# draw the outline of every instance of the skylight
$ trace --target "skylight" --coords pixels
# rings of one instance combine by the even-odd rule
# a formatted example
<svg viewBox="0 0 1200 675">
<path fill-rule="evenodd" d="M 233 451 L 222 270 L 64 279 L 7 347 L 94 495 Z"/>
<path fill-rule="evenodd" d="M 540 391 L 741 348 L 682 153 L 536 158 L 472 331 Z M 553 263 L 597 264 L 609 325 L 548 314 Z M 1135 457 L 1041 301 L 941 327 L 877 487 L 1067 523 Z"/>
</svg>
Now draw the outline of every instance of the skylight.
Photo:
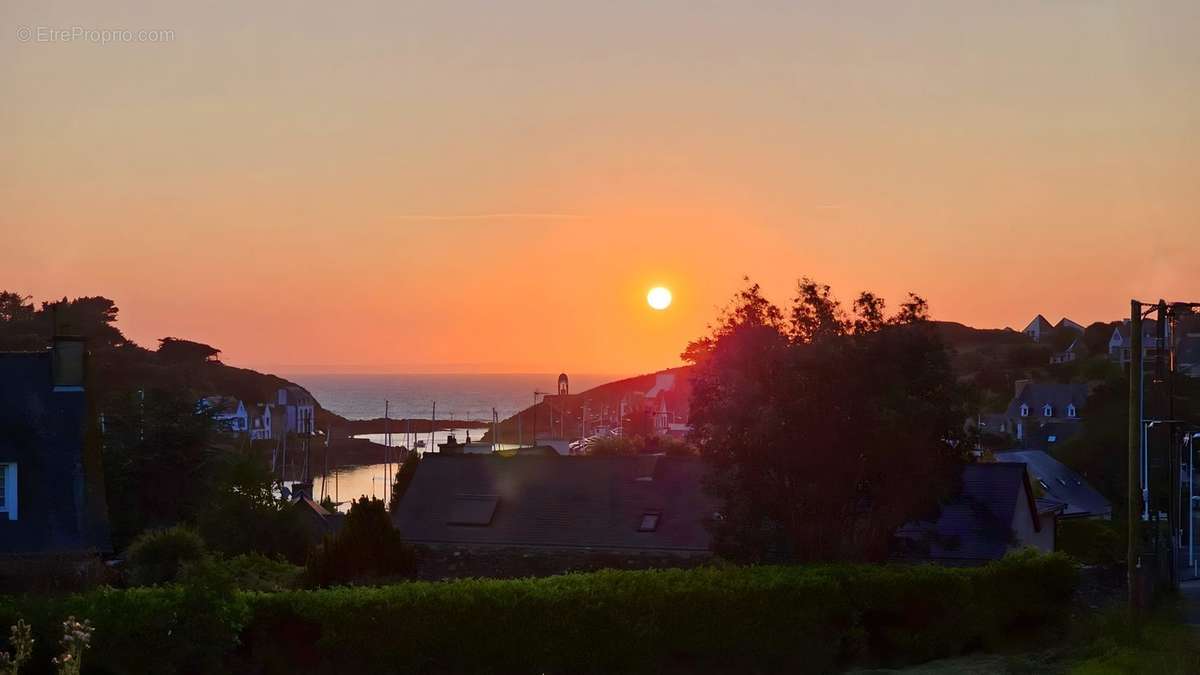
<svg viewBox="0 0 1200 675">
<path fill-rule="evenodd" d="M 656 511 L 649 511 L 642 514 L 638 529 L 639 532 L 651 532 L 656 531 L 661 517 L 661 513 Z"/>
<path fill-rule="evenodd" d="M 491 495 L 461 495 L 456 495 L 451 505 L 447 524 L 451 525 L 472 526 L 487 526 L 491 524 L 498 502 L 498 497 Z"/>
</svg>

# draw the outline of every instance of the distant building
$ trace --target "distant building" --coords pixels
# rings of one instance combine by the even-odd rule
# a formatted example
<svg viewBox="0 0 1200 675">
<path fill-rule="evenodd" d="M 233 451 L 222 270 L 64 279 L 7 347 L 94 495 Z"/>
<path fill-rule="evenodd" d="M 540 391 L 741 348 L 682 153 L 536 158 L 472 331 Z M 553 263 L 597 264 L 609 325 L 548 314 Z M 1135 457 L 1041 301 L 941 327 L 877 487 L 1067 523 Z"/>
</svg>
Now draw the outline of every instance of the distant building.
<svg viewBox="0 0 1200 675">
<path fill-rule="evenodd" d="M 1035 498 L 1025 463 L 999 462 L 968 464 L 963 469 L 961 494 L 943 506 L 937 521 L 920 521 L 907 524 L 896 532 L 898 557 L 961 565 L 980 564 L 1001 558 L 1009 551 L 1028 546 L 1047 552 L 1055 550 L 1056 519 L 1065 507 L 1059 503 Z"/>
<path fill-rule="evenodd" d="M 1085 332 L 1085 327 L 1065 317 L 1061 318 L 1057 324 L 1051 324 L 1042 314 L 1038 314 L 1022 331 L 1036 342 L 1041 342 L 1059 331 L 1069 330 L 1081 335 Z"/>
<path fill-rule="evenodd" d="M 80 339 L 58 338 L 50 350 L 34 352 L 0 352 L 0 557 L 53 555 L 56 561 L 95 557 L 96 553 L 110 552 L 109 526 L 102 472 L 98 420 L 90 411 L 85 383 L 86 361 L 85 343 Z"/>
<path fill-rule="evenodd" d="M 222 430 L 237 434 L 249 433 L 250 429 L 249 415 L 243 402 L 233 396 L 209 396 L 200 400 L 199 407 L 211 414 L 214 420 Z"/>
<path fill-rule="evenodd" d="M 1029 336 L 1036 342 L 1040 342 L 1043 337 L 1048 335 L 1055 329 L 1043 315 L 1039 314 L 1021 331 L 1025 334 Z"/>
<path fill-rule="evenodd" d="M 285 424 L 283 428 L 286 433 L 301 434 L 313 434 L 314 430 L 315 401 L 305 390 L 295 386 L 291 386 L 278 389 L 277 404 L 283 408 Z"/>
<path fill-rule="evenodd" d="M 1086 384 L 1037 383 L 1027 380 L 1018 380 L 1015 385 L 1015 393 L 1006 410 L 1007 428 L 1021 448 L 1048 450 L 1054 445 L 1077 433 L 1089 392 Z"/>
<path fill-rule="evenodd" d="M 1070 330 L 1080 335 L 1082 335 L 1086 330 L 1084 326 L 1065 317 L 1062 317 L 1058 323 L 1053 327 L 1057 330 Z"/>
<path fill-rule="evenodd" d="M 714 517 L 717 506 L 701 487 L 705 466 L 701 459 L 650 455 L 636 457 L 460 456 L 434 454 L 423 457 L 394 517 L 395 523 L 408 542 L 437 549 L 468 551 L 475 555 L 507 549 L 511 557 L 533 556 L 543 561 L 559 552 L 606 553 L 649 556 L 657 563 L 676 558 L 708 558 L 712 539 L 705 522 Z"/>
<path fill-rule="evenodd" d="M 1018 462 L 1026 464 L 1032 483 L 1041 489 L 1046 500 L 1063 504 L 1064 508 L 1058 518 L 1089 518 L 1110 519 L 1112 515 L 1112 504 L 1074 471 L 1041 450 L 999 452 L 994 455 L 999 462 Z"/>
<path fill-rule="evenodd" d="M 1050 359 L 1050 365 L 1070 363 L 1078 359 L 1083 351 L 1083 347 L 1079 339 L 1075 339 L 1065 350 L 1053 354 Z"/>
<path fill-rule="evenodd" d="M 269 404 L 255 404 L 245 409 L 250 422 L 250 441 L 268 441 L 275 437 L 271 430 L 271 408 L 276 407 Z"/>
<path fill-rule="evenodd" d="M 1111 360 L 1118 363 L 1123 367 L 1129 365 L 1132 355 L 1132 321 L 1126 320 L 1119 325 L 1115 327 L 1109 341 L 1109 355 Z M 1157 321 L 1152 319 L 1142 321 L 1142 349 L 1144 362 L 1148 362 L 1155 358 L 1158 348 Z M 1168 339 L 1170 339 L 1168 326 Z"/>
<path fill-rule="evenodd" d="M 1178 325 L 1177 362 L 1176 371 L 1185 376 L 1196 378 L 1200 378 L 1200 315 L 1191 314 L 1184 317 L 1180 320 Z"/>
</svg>

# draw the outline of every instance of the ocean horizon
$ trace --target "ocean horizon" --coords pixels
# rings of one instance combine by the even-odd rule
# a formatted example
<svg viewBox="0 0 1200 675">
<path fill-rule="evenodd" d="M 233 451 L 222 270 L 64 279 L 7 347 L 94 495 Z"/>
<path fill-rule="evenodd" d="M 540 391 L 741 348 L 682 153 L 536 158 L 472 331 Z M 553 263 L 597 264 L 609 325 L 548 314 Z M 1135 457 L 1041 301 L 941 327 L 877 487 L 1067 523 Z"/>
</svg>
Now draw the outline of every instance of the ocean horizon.
<svg viewBox="0 0 1200 675">
<path fill-rule="evenodd" d="M 387 401 L 389 417 L 430 419 L 435 401 L 437 420 L 475 420 L 490 421 L 494 407 L 502 420 L 533 404 L 534 391 L 556 393 L 558 373 L 429 374 L 421 373 L 342 373 L 282 372 L 278 374 L 310 390 L 322 407 L 349 419 L 369 419 L 383 417 Z M 583 373 L 576 375 L 569 374 L 571 392 L 577 393 L 629 375 Z"/>
</svg>

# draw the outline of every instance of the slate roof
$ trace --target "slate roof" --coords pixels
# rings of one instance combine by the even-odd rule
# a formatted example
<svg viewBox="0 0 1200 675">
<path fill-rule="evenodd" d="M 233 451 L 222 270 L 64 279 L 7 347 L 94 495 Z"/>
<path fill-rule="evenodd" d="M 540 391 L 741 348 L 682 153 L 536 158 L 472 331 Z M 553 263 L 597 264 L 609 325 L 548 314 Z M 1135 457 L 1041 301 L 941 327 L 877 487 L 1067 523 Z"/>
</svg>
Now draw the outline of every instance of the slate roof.
<svg viewBox="0 0 1200 675">
<path fill-rule="evenodd" d="M 17 463 L 17 493 L 18 519 L 10 520 L 7 514 L 0 514 L 0 554 L 72 553 L 111 550 L 98 446 L 87 449 L 88 409 L 85 391 L 80 387 L 55 390 L 52 380 L 52 351 L 35 352 L 0 352 L 0 462 Z"/>
<path fill-rule="evenodd" d="M 716 511 L 716 503 L 700 487 L 706 465 L 698 458 L 662 457 L 563 457 L 460 455 L 425 454 L 395 515 L 395 523 L 408 542 L 436 544 L 491 545 L 537 548 L 580 548 L 691 553 L 708 552 L 711 539 L 704 522 Z M 449 524 L 462 520 L 463 500 L 484 500 L 495 497 L 495 509 L 486 525 Z M 660 513 L 655 531 L 638 531 L 645 514 Z"/>
<path fill-rule="evenodd" d="M 1157 339 L 1157 321 L 1154 319 L 1144 319 L 1142 323 L 1143 341 L 1143 347 L 1153 346 L 1152 340 Z M 1122 344 L 1127 344 L 1130 342 L 1132 323 L 1127 320 L 1121 323 L 1114 329 L 1120 337 Z"/>
<path fill-rule="evenodd" d="M 1065 504 L 1066 508 L 1061 515 L 1066 518 L 1112 516 L 1112 504 L 1075 472 L 1068 467 L 1044 452 L 1036 450 L 998 452 L 995 455 L 998 460 L 1006 462 L 1022 462 L 1026 464 L 1034 482 L 1043 481 L 1042 489 L 1046 497 L 1056 502 Z"/>
<path fill-rule="evenodd" d="M 997 462 L 968 464 L 963 468 L 962 493 L 943 507 L 937 522 L 918 522 L 905 525 L 897 533 L 909 555 L 931 559 L 971 561 L 985 561 L 1001 558 L 1014 543 L 1012 527 L 1018 508 L 1017 500 L 1023 485 L 1028 498 L 1020 507 L 1032 521 L 1035 530 L 1041 527 L 1036 515 L 1038 511 L 1028 487 L 1025 464 Z"/>
<path fill-rule="evenodd" d="M 1077 410 L 1077 416 L 1082 416 L 1088 395 L 1088 388 L 1086 384 L 1030 383 L 1024 385 L 1021 390 L 1010 402 L 1006 411 L 1007 416 L 1014 419 L 1020 418 L 1020 405 L 1027 404 L 1030 408 L 1029 418 L 1040 417 L 1045 404 L 1051 404 L 1054 417 L 1066 417 L 1067 404 L 1074 404 Z"/>
</svg>

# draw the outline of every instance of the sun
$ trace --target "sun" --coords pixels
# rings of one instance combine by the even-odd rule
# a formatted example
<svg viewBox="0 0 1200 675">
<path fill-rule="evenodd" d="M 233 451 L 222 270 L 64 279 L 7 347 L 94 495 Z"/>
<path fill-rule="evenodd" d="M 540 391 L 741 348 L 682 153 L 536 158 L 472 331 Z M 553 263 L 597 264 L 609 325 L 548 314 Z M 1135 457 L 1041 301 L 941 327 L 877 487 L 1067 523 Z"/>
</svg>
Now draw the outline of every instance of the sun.
<svg viewBox="0 0 1200 675">
<path fill-rule="evenodd" d="M 666 309 L 672 304 L 672 295 L 669 289 L 659 286 L 651 289 L 647 295 L 647 302 L 651 308 L 661 311 Z"/>
</svg>

